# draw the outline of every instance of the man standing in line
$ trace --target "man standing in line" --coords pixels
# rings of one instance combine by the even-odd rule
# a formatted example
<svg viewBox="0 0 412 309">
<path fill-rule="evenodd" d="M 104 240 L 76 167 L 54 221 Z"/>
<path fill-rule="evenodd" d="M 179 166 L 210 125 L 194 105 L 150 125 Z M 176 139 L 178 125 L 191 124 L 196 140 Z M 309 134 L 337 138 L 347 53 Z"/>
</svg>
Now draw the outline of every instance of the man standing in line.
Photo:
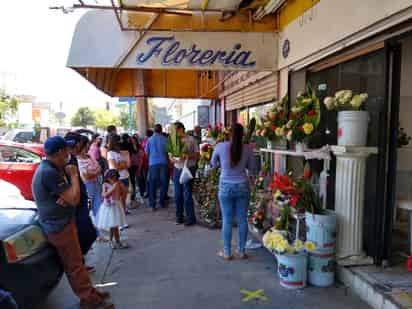
<svg viewBox="0 0 412 309">
<path fill-rule="evenodd" d="M 72 165 L 67 165 L 71 157 L 67 146 L 73 146 L 73 142 L 66 142 L 61 136 L 55 136 L 47 139 L 44 145 L 44 151 L 46 155 L 46 159 L 42 161 L 33 178 L 32 189 L 39 214 L 39 222 L 50 243 L 56 248 L 73 291 L 80 299 L 80 304 L 82 309 L 101 308 L 105 309 L 114 308 L 113 304 L 107 303 L 105 300 L 111 296 L 107 293 L 100 292 L 93 287 L 90 277 L 83 263 L 83 258 L 78 238 L 75 220 L 75 211 L 80 201 L 80 187 L 78 171 L 76 167 Z"/>
<path fill-rule="evenodd" d="M 186 227 L 196 224 L 196 219 L 194 210 L 194 206 L 192 194 L 193 184 L 193 180 L 190 181 L 184 184 L 180 184 L 180 178 L 185 161 L 187 160 L 187 166 L 190 170 L 193 176 L 195 176 L 196 164 L 200 156 L 199 151 L 199 147 L 196 140 L 191 136 L 185 134 L 185 126 L 180 122 L 176 122 L 175 125 L 177 135 L 180 136 L 185 146 L 185 154 L 180 159 L 176 160 L 172 158 L 174 162 L 174 186 L 175 192 L 176 214 L 176 224 L 180 224 L 185 223 Z M 184 210 L 186 214 L 186 220 L 184 223 L 184 218 L 183 214 Z"/>
<path fill-rule="evenodd" d="M 153 211 L 157 210 L 156 209 L 156 199 L 157 191 L 160 185 L 160 206 L 165 209 L 166 205 L 166 201 L 168 185 L 168 172 L 169 174 L 168 166 L 167 139 L 162 133 L 162 126 L 156 123 L 153 136 L 148 139 L 145 149 L 149 159 L 149 170 L 148 174 L 149 186 L 149 204 Z"/>
</svg>

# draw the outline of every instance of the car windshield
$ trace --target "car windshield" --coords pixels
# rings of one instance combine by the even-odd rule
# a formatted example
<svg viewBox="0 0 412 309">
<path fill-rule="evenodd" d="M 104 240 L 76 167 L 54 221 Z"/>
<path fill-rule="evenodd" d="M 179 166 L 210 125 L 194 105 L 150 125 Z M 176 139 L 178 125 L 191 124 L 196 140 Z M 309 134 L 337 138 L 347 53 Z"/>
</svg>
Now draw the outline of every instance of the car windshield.
<svg viewBox="0 0 412 309">
<path fill-rule="evenodd" d="M 3 137 L 3 140 L 12 140 L 14 136 L 15 132 L 14 130 L 10 130 L 12 131 L 8 131 Z"/>
</svg>

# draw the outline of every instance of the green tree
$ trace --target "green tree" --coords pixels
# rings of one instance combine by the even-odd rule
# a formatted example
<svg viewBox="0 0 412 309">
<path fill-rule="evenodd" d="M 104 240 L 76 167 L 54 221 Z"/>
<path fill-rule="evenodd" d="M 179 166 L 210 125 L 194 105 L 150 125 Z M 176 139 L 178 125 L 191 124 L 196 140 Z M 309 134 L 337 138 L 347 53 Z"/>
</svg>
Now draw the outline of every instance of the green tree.
<svg viewBox="0 0 412 309">
<path fill-rule="evenodd" d="M 120 125 L 120 121 L 118 117 L 110 112 L 104 109 L 99 109 L 94 112 L 95 122 L 95 124 L 96 128 L 100 129 L 104 129 L 108 127 L 106 126 L 113 125 L 118 126 Z"/>
<path fill-rule="evenodd" d="M 126 130 L 130 129 L 129 128 L 129 122 L 130 122 L 128 109 L 122 108 L 120 111 L 119 119 L 120 123 L 120 127 L 121 127 Z"/>
<path fill-rule="evenodd" d="M 9 96 L 4 89 L 0 89 L 0 126 L 6 125 L 5 124 L 7 119 L 10 117 L 15 115 L 18 109 L 19 102 L 18 98 Z"/>
<path fill-rule="evenodd" d="M 71 120 L 71 125 L 77 127 L 85 127 L 96 124 L 95 123 L 95 117 L 89 107 L 82 107 L 77 110 L 77 111 Z"/>
</svg>

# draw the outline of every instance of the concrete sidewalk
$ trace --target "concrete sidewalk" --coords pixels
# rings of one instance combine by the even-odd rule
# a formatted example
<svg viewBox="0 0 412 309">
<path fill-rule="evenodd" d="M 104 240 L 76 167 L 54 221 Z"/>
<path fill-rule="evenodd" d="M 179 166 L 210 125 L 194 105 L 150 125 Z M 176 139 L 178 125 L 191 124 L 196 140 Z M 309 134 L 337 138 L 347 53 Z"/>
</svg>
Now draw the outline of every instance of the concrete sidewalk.
<svg viewBox="0 0 412 309">
<path fill-rule="evenodd" d="M 222 245 L 220 238 L 220 231 L 206 229 L 199 226 L 187 227 L 174 225 L 174 208 L 160 210 L 154 213 L 147 209 L 137 209 L 127 218 L 131 227 L 123 233 L 131 247 L 131 249 L 111 251 L 107 243 L 97 243 L 87 259 L 97 266 L 97 271 L 93 276 L 94 283 L 107 284 L 104 289 L 112 293 L 112 300 L 118 309 L 148 309 L 241 308 L 331 308 L 335 309 L 346 308 L 369 308 L 369 306 L 347 292 L 345 288 L 334 287 L 325 289 L 309 287 L 300 291 L 288 290 L 280 287 L 274 267 L 274 258 L 264 248 L 250 252 L 251 260 L 226 262 L 216 256 L 216 252 Z M 35 309 L 71 309 L 78 308 L 78 301 L 71 291 L 65 279 L 49 298 L 46 303 Z M 268 300 L 254 300 L 242 302 L 241 288 L 252 292 L 262 288 Z"/>
</svg>

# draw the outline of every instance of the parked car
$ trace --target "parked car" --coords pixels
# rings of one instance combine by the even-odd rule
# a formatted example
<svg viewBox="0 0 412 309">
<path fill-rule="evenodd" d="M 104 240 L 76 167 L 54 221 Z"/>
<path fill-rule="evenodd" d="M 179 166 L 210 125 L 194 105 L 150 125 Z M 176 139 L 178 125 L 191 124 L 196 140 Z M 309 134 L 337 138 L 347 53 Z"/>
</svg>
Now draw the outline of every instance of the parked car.
<svg viewBox="0 0 412 309">
<path fill-rule="evenodd" d="M 33 130 L 25 129 L 13 129 L 9 131 L 0 139 L 3 141 L 21 143 L 31 143 L 34 141 L 35 137 L 34 132 Z"/>
<path fill-rule="evenodd" d="M 0 203 L 0 289 L 10 293 L 16 301 L 20 308 L 28 308 L 44 300 L 51 291 L 59 282 L 63 273 L 63 269 L 56 251 L 47 241 L 38 223 L 37 209 L 34 203 L 26 200 L 21 196 L 16 196 L 17 188 L 10 190 L 12 185 L 4 182 L 0 180 L 0 192 L 1 196 Z"/>
<path fill-rule="evenodd" d="M 0 179 L 8 182 L 18 187 L 25 199 L 33 200 L 31 185 L 33 176 L 44 155 L 43 150 L 43 146 L 39 144 L 24 144 L 0 142 Z"/>
</svg>

